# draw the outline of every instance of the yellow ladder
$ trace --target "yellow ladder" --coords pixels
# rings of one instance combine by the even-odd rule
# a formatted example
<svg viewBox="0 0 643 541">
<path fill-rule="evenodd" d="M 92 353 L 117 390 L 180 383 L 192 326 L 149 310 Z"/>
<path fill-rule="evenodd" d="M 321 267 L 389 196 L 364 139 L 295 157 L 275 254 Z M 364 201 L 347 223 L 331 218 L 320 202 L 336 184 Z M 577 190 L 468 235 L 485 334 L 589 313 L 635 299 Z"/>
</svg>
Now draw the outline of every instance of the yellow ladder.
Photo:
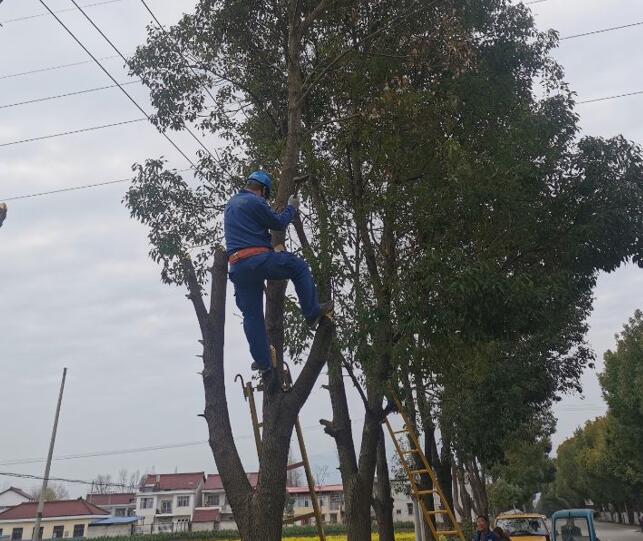
<svg viewBox="0 0 643 541">
<path fill-rule="evenodd" d="M 420 446 L 418 436 L 414 429 L 406 412 L 393 388 L 389 385 L 388 389 L 396 407 L 404 422 L 403 430 L 394 430 L 387 417 L 385 423 L 395 447 L 403 468 L 410 482 L 412 496 L 420 507 L 425 522 L 429 528 L 434 540 L 439 540 L 439 536 L 457 536 L 461 541 L 465 541 L 463 532 L 453 513 L 443 492 L 440 487 L 437 477 Z M 439 508 L 430 510 L 424 500 L 424 495 L 433 498 L 437 494 L 440 503 Z M 419 478 L 423 475 L 429 475 L 433 489 L 422 489 L 419 485 Z M 407 435 L 410 448 L 406 449 L 398 438 Z M 442 518 L 448 529 L 439 529 L 437 519 L 439 514 Z M 408 461 L 408 457 L 416 457 L 412 464 Z"/>
<path fill-rule="evenodd" d="M 299 417 L 296 418 L 295 427 L 301 458 L 300 462 L 289 464 L 287 469 L 291 470 L 303 467 L 310 495 L 313 511 L 284 518 L 283 523 L 284 525 L 311 518 L 315 518 L 317 528 L 320 541 L 326 541 L 319 503 L 315 489 L 315 482 L 311 470 Z M 237 374 L 235 380 L 240 379 L 245 401 L 248 401 L 258 455 L 261 456 L 262 436 L 261 430 L 263 423 L 259 421 L 254 393 L 263 391 L 262 383 L 253 388 L 252 382 L 245 383 L 241 374 Z M 283 363 L 283 390 L 288 391 L 292 385 L 292 378 L 287 364 Z M 275 351 L 271 346 L 273 369 L 277 366 Z"/>
</svg>

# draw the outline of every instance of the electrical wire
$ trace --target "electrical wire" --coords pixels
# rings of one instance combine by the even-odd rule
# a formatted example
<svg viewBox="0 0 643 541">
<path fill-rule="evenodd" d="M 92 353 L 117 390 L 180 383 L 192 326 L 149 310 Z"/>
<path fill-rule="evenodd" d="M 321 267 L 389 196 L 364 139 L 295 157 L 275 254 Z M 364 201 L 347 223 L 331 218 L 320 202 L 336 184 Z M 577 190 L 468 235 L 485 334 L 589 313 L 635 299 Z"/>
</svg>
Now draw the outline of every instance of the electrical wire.
<svg viewBox="0 0 643 541">
<path fill-rule="evenodd" d="M 45 479 L 44 477 L 35 475 L 13 472 L 8 472 L 0 471 L 0 476 L 10 477 L 23 479 L 36 480 L 41 480 Z M 93 486 L 97 484 L 95 481 L 91 481 L 76 479 L 71 479 L 55 477 L 48 477 L 46 480 L 74 484 L 80 484 Z M 99 486 L 107 486 L 121 488 L 129 488 L 129 485 L 110 482 L 101 482 Z"/>
<path fill-rule="evenodd" d="M 89 132 L 102 129 L 119 126 L 140 122 L 146 120 L 146 118 L 139 118 L 118 122 L 75 130 L 35 137 L 4 143 L 0 143 L 0 148 L 31 142 L 39 141 L 49 139 L 75 134 Z"/>
<path fill-rule="evenodd" d="M 5 202 L 9 201 L 25 199 L 38 197 L 55 194 L 105 186 L 124 182 L 131 181 L 131 177 L 101 182 L 91 184 L 76 186 L 72 186 L 43 192 L 39 192 L 4 198 L 0 198 L 0 200 Z M 186 172 L 192 170 L 191 168 L 187 168 L 174 171 L 180 173 Z M 0 465 L 4 465 L 1 462 Z"/>
<path fill-rule="evenodd" d="M 92 60 L 83 60 L 85 61 L 80 61 L 66 64 L 56 65 L 43 68 L 40 68 L 18 73 L 4 75 L 0 75 L 0 80 L 14 78 L 34 74 L 64 69 L 81 65 L 94 63 Z M 103 61 L 118 58 L 118 55 L 108 55 L 110 56 L 99 57 L 98 59 Z"/>
<path fill-rule="evenodd" d="M 160 450 L 164 450 L 205 445 L 209 444 L 208 440 L 192 441 L 172 444 L 158 445 L 135 448 L 104 451 L 98 451 L 80 454 L 76 454 L 59 456 L 53 458 L 54 461 L 61 461 L 78 459 L 139 453 Z M 46 458 L 30 458 L 32 459 L 13 460 L 0 462 L 0 466 L 6 466 L 23 465 L 46 462 Z M 304 430 L 323 430 L 324 426 L 318 424 L 301 427 Z M 253 438 L 255 434 L 252 433 L 248 434 L 244 434 L 234 437 L 235 441 Z M 363 417 L 350 420 L 352 424 L 360 423 L 364 421 Z M 1 471 L 0 475 L 4 475 Z"/>
<path fill-rule="evenodd" d="M 53 100 L 71 96 L 74 96 L 113 88 L 117 88 L 118 85 L 108 85 L 104 86 L 98 87 L 83 90 L 70 92 L 61 94 L 27 100 L 4 105 L 0 105 L 0 110 L 25 105 Z M 120 83 L 121 86 L 125 86 L 135 84 L 140 82 L 140 80 L 133 81 L 129 81 Z"/>
<path fill-rule="evenodd" d="M 96 57 L 88 49 L 53 11 L 49 7 L 44 0 L 39 0 L 40 2 L 66 31 L 94 61 L 101 69 L 112 81 L 144 115 L 153 125 L 151 118 L 143 108 L 136 101 L 118 82 Z M 192 167 L 196 167 L 194 163 L 172 139 L 165 133 L 158 131 L 185 159 L 186 159 Z"/>
<path fill-rule="evenodd" d="M 638 22 L 632 23 L 624 25 L 595 30 L 587 32 L 561 37 L 559 41 L 574 39 L 587 36 L 599 34 L 613 31 L 618 30 L 625 29 L 638 26 L 643 25 L 643 20 Z"/>
<path fill-rule="evenodd" d="M 643 89 L 638 91 L 634 91 L 632 92 L 615 95 L 598 98 L 584 100 L 576 102 L 577 105 L 593 103 L 601 102 L 611 100 L 618 99 L 631 96 L 643 94 Z"/>
<path fill-rule="evenodd" d="M 0 21 L 0 25 L 3 25 L 42 17 L 48 15 L 47 11 L 42 13 L 19 17 L 11 19 Z M 82 6 L 85 8 L 90 8 L 124 1 L 122 0 L 101 0 L 103 1 L 96 2 Z M 62 13 L 66 12 L 75 11 L 75 8 L 66 8 L 64 9 L 56 10 L 55 13 Z"/>
</svg>

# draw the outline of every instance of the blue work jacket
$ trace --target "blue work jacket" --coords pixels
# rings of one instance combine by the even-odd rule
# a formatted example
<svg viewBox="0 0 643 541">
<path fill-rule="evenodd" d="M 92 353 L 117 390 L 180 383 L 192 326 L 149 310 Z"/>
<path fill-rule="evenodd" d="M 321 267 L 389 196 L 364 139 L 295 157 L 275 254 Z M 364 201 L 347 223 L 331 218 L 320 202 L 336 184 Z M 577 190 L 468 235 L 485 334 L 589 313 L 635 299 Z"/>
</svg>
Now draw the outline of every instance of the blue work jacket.
<svg viewBox="0 0 643 541">
<path fill-rule="evenodd" d="M 272 247 L 269 229 L 280 231 L 285 230 L 294 217 L 297 211 L 294 207 L 289 205 L 282 213 L 277 213 L 272 210 L 265 199 L 247 190 L 242 190 L 237 194 L 233 196 L 226 205 L 224 213 L 224 233 L 228 256 L 241 249 L 252 247 Z"/>
<path fill-rule="evenodd" d="M 495 532 L 489 530 L 485 532 L 476 531 L 472 537 L 472 541 L 499 541 L 499 539 Z"/>
</svg>

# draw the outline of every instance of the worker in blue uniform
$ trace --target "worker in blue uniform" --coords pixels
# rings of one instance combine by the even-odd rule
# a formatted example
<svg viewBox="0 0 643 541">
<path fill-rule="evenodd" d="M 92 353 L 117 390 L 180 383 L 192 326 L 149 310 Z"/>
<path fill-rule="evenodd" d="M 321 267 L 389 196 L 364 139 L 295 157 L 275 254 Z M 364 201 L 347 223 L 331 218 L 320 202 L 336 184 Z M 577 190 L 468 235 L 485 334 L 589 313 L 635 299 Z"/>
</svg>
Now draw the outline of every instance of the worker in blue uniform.
<svg viewBox="0 0 643 541">
<path fill-rule="evenodd" d="M 247 178 L 245 188 L 231 198 L 226 205 L 224 215 L 224 232 L 230 267 L 229 276 L 234 285 L 236 302 L 243 315 L 243 325 L 253 361 L 252 368 L 266 374 L 271 370 L 272 365 L 264 318 L 263 299 L 265 279 L 278 280 L 289 279 L 293 282 L 304 317 L 311 328 L 316 328 L 322 317 L 332 311 L 332 301 L 320 304 L 310 269 L 304 260 L 286 251 L 275 251 L 272 246 L 270 230 L 284 231 L 298 212 L 299 202 L 293 195 L 289 198 L 287 207 L 280 213 L 273 211 L 267 202 L 272 188 L 271 177 L 265 171 L 255 171 Z"/>
</svg>

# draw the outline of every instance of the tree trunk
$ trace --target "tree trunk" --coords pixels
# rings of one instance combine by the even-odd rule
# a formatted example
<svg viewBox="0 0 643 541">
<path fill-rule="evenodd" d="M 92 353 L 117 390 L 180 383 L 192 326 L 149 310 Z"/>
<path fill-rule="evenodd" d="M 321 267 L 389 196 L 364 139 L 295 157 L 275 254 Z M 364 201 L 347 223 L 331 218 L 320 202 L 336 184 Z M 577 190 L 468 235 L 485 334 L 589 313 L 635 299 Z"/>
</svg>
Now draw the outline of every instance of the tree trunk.
<svg viewBox="0 0 643 541">
<path fill-rule="evenodd" d="M 294 193 L 295 184 L 294 179 L 297 172 L 301 139 L 301 129 L 303 104 L 301 99 L 303 83 L 300 62 L 301 39 L 299 27 L 297 23 L 299 1 L 289 0 L 289 25 L 288 46 L 286 58 L 287 65 L 288 97 L 287 132 L 285 144 L 281 160 L 281 168 L 278 187 L 274 203 L 274 207 L 279 211 L 286 207 L 288 198 Z M 284 309 L 287 280 L 273 280 L 267 282 L 266 297 L 266 326 L 269 342 L 276 350 L 278 362 L 283 362 L 284 338 Z M 272 241 L 273 247 L 285 243 L 285 231 L 272 231 Z"/>
<path fill-rule="evenodd" d="M 386 451 L 385 436 L 380 424 L 380 434 L 377 451 L 377 481 L 373 504 L 375 511 L 380 541 L 394 541 L 393 504 Z"/>
<path fill-rule="evenodd" d="M 474 459 L 464 463 L 467 472 L 470 485 L 472 489 L 474 506 L 476 514 L 481 515 L 488 515 L 488 503 L 486 495 L 486 491 L 484 485 L 484 479 L 481 477 Z"/>
<path fill-rule="evenodd" d="M 333 421 L 320 420 L 325 427 L 325 432 L 334 438 L 337 446 L 341 475 L 344 489 L 345 511 L 345 520 L 348 541 L 371 541 L 371 506 L 373 491 L 373 481 L 377 459 L 377 443 L 381 426 L 377 419 L 367 410 L 363 427 L 359 463 L 353 440 L 351 422 L 343 376 L 340 352 L 336 351 L 328 361 L 329 382 L 328 386 L 333 414 Z"/>
<path fill-rule="evenodd" d="M 625 507 L 629 525 L 635 525 L 635 520 L 634 515 L 633 506 L 631 502 L 626 502 Z"/>
<path fill-rule="evenodd" d="M 456 470 L 458 482 L 460 490 L 460 495 L 462 503 L 462 509 L 463 513 L 462 518 L 463 523 L 467 523 L 471 521 L 472 517 L 472 503 L 471 498 L 468 492 L 465 481 L 465 476 L 463 468 L 461 463 L 456 465 Z"/>
</svg>

